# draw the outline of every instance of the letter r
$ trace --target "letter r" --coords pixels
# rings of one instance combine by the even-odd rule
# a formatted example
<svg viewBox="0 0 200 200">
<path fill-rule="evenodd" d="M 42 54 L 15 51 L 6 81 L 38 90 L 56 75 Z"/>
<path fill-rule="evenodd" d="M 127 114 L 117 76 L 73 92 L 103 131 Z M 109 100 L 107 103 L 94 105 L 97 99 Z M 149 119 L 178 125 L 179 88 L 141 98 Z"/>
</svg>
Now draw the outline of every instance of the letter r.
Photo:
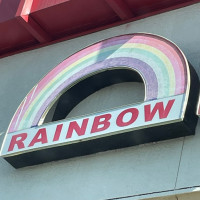
<svg viewBox="0 0 200 200">
<path fill-rule="evenodd" d="M 24 142 L 24 141 L 27 137 L 27 133 L 20 133 L 22 134 L 13 135 L 9 146 L 8 151 L 13 151 L 15 145 L 19 146 L 18 147 L 18 149 L 26 148 L 25 147 L 25 146 L 23 142 Z"/>
</svg>

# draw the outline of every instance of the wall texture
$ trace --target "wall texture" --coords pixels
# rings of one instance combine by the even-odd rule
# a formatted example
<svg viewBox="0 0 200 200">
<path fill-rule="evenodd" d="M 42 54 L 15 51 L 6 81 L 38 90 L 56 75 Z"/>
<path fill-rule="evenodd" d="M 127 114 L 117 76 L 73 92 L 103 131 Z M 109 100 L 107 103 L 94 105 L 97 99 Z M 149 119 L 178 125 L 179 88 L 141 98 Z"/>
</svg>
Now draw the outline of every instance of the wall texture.
<svg viewBox="0 0 200 200">
<path fill-rule="evenodd" d="M 152 197 L 152 194 L 167 195 L 185 190 L 188 192 L 199 189 L 196 187 L 200 185 L 200 169 L 199 171 L 200 159 L 199 155 L 200 147 L 200 120 L 196 130 L 196 135 L 177 139 L 143 145 L 76 158 L 29 167 L 16 170 L 9 165 L 4 159 L 0 158 L 0 200 L 14 199 L 12 200 L 25 199 L 31 200 L 40 199 L 46 199 L 50 200 L 57 199 L 90 200 L 101 200 L 117 198 L 130 199 L 138 199 Z M 194 5 L 126 24 L 82 37 L 12 56 L 0 59 L 0 133 L 1 131 L 0 142 L 2 143 L 4 134 L 15 111 L 22 100 L 32 87 L 50 70 L 60 62 L 75 52 L 93 43 L 110 37 L 129 33 L 140 32 L 147 32 L 157 34 L 168 38 L 179 46 L 196 70 L 200 78 L 200 3 Z M 114 93 L 108 92 L 110 94 L 104 98 L 108 100 Z M 117 91 L 122 92 L 124 87 L 118 87 Z M 119 101 L 123 101 L 123 98 L 117 97 Z M 100 94 L 104 96 L 106 92 Z M 92 98 L 96 99 L 95 94 Z M 79 108 L 79 111 L 85 107 Z M 185 189 L 190 187 L 189 191 Z M 183 199 L 186 197 L 179 197 Z"/>
</svg>

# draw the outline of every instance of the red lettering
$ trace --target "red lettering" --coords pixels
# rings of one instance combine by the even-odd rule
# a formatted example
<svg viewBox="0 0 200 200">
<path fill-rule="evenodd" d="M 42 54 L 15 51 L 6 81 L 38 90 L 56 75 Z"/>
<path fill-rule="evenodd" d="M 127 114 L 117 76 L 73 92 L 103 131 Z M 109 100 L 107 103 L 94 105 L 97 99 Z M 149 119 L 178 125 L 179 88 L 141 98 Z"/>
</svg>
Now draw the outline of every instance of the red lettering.
<svg viewBox="0 0 200 200">
<path fill-rule="evenodd" d="M 43 144 L 48 142 L 47 139 L 47 137 L 46 128 L 42 128 L 38 130 L 38 131 L 29 145 L 29 147 L 36 145 L 34 144 L 40 142 Z"/>
<path fill-rule="evenodd" d="M 55 133 L 53 140 L 54 141 L 58 141 L 60 136 L 61 130 L 62 130 L 63 124 L 58 124 L 60 125 L 57 125 Z"/>
<path fill-rule="evenodd" d="M 13 151 L 15 145 L 19 146 L 18 147 L 18 149 L 26 148 L 25 147 L 25 146 L 23 142 L 24 142 L 24 141 L 27 137 L 27 133 L 20 133 L 22 134 L 14 135 L 13 135 L 9 146 L 8 151 Z"/>
<path fill-rule="evenodd" d="M 139 113 L 138 109 L 134 108 L 129 108 L 131 109 L 127 109 L 121 112 L 118 116 L 116 122 L 117 126 L 121 127 L 130 125 L 131 124 L 135 122 L 138 117 Z M 132 115 L 130 120 L 126 122 L 123 121 L 124 115 L 128 113 L 131 113 Z"/>
<path fill-rule="evenodd" d="M 91 133 L 99 132 L 107 129 L 108 127 L 109 129 L 110 124 L 109 120 L 111 119 L 111 114 L 106 114 L 104 115 L 96 116 L 94 119 L 93 125 L 92 126 Z M 102 127 L 98 127 L 101 125 L 103 125 Z"/>
<path fill-rule="evenodd" d="M 81 127 L 80 127 L 76 121 L 74 121 L 70 122 L 66 138 L 67 138 L 67 139 L 72 137 L 72 134 L 74 130 L 75 130 L 79 137 L 80 136 L 81 136 L 85 134 L 88 122 L 89 119 L 87 118 L 83 120 Z"/>
<path fill-rule="evenodd" d="M 151 105 L 149 104 L 150 105 L 146 105 L 144 106 L 145 118 L 145 122 L 150 121 L 152 120 L 158 110 L 159 114 L 159 118 L 162 119 L 167 117 L 172 107 L 175 100 L 174 98 L 173 100 L 169 100 L 165 109 L 164 108 L 163 102 L 159 102 L 157 103 L 156 104 L 153 109 L 151 113 Z"/>
</svg>

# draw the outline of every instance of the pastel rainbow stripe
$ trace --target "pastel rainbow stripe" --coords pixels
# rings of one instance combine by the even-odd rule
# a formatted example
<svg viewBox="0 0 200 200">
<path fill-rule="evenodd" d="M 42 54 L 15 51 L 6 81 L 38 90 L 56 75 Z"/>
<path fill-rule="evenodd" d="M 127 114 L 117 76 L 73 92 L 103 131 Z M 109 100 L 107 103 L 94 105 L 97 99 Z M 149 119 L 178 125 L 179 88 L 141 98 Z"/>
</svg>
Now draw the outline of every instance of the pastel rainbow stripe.
<svg viewBox="0 0 200 200">
<path fill-rule="evenodd" d="M 145 100 L 150 100 L 186 93 L 188 86 L 188 67 L 187 62 L 182 53 L 174 44 L 159 36 L 141 33 L 141 34 L 124 35 L 105 40 L 84 49 L 76 53 L 65 60 L 48 73 L 29 93 L 21 103 L 11 121 L 8 132 L 12 132 L 31 127 L 37 126 L 44 113 L 58 96 L 62 94 L 63 91 L 81 81 L 85 77 L 103 70 L 122 68 L 127 68 L 131 70 L 136 70 L 143 78 L 145 85 L 146 93 Z"/>
</svg>

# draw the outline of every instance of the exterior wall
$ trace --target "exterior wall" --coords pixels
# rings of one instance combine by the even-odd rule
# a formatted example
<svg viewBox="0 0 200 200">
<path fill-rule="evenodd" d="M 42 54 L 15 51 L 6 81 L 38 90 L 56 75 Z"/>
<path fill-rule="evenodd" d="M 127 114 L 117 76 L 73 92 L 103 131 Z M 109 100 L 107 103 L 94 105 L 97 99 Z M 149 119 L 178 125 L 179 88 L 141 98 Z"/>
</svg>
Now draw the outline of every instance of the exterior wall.
<svg viewBox="0 0 200 200">
<path fill-rule="evenodd" d="M 25 199 L 31 200 L 40 199 L 46 199 L 50 200 L 57 199 L 93 200 L 121 198 L 130 199 L 140 199 L 159 196 L 174 195 L 168 199 L 185 199 L 185 195 L 177 195 L 180 193 L 197 191 L 200 184 L 200 172 L 199 168 L 200 162 L 199 152 L 200 148 L 200 120 L 196 129 L 196 135 L 187 137 L 116 150 L 55 162 L 20 169 L 16 170 L 5 161 L 4 159 L 0 158 L 0 200 L 14 199 L 12 200 Z M 33 86 L 50 70 L 67 57 L 87 46 L 98 41 L 111 37 L 119 35 L 137 32 L 147 32 L 157 34 L 165 37 L 169 39 L 179 46 L 200 76 L 200 7 L 200 3 L 194 5 L 123 25 L 82 37 L 27 52 L 4 58 L 0 60 L 0 97 L 1 101 L 0 108 L 0 130 L 2 133 L 0 138 L 1 144 L 5 132 L 14 113 L 21 101 Z M 199 199 L 198 193 L 195 193 Z M 123 100 L 118 97 L 119 101 Z M 120 91 L 124 90 L 116 89 Z"/>
</svg>

